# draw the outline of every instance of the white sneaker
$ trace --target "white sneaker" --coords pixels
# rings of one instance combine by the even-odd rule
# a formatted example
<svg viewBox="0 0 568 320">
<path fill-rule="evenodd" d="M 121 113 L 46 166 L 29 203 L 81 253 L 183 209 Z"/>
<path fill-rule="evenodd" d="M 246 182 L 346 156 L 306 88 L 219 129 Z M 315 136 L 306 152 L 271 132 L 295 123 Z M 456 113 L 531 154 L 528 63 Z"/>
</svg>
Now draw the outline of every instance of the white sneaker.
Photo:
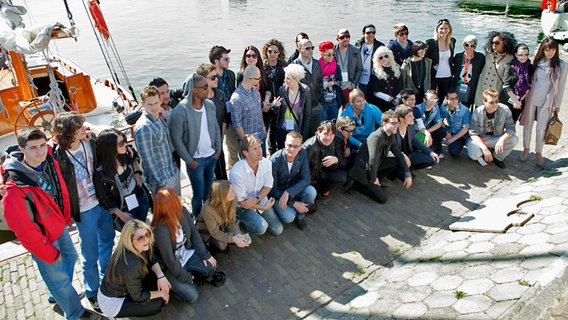
<svg viewBox="0 0 568 320">
<path fill-rule="evenodd" d="M 479 159 L 477 160 L 480 165 L 483 166 L 487 166 L 487 162 L 482 158 L 484 157 L 479 157 L 481 158 L 477 158 Z"/>
<path fill-rule="evenodd" d="M 446 157 L 441 153 L 439 154 L 438 155 L 439 159 L 443 159 Z"/>
<path fill-rule="evenodd" d="M 249 234 L 250 233 L 247 233 L 243 234 L 243 235 L 249 245 L 252 244 L 252 239 Z"/>
</svg>

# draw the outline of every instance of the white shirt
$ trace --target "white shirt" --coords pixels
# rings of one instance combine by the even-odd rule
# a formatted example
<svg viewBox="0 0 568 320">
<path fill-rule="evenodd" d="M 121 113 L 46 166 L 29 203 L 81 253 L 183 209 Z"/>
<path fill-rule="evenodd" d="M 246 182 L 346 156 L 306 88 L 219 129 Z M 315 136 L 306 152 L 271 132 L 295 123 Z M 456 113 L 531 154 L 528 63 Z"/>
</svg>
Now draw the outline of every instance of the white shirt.
<svg viewBox="0 0 568 320">
<path fill-rule="evenodd" d="M 194 159 L 202 158 L 206 158 L 212 156 L 215 152 L 212 146 L 211 140 L 208 129 L 207 118 L 205 107 L 204 106 L 199 110 L 194 109 L 196 112 L 201 113 L 200 134 L 198 143 L 197 148 L 193 156 Z"/>
<path fill-rule="evenodd" d="M 245 159 L 240 160 L 234 164 L 229 173 L 229 179 L 234 190 L 236 198 L 238 202 L 245 200 L 246 197 L 256 197 L 263 187 L 273 188 L 272 163 L 269 159 L 263 158 L 258 164 L 258 169 L 256 175 Z M 259 202 L 262 204 L 266 203 L 268 200 L 266 196 Z"/>
<path fill-rule="evenodd" d="M 436 74 L 436 78 L 444 78 L 451 77 L 452 73 L 449 61 L 451 57 L 451 52 L 452 51 L 449 50 L 445 51 L 440 51 L 439 54 L 439 60 L 438 69 Z"/>
</svg>

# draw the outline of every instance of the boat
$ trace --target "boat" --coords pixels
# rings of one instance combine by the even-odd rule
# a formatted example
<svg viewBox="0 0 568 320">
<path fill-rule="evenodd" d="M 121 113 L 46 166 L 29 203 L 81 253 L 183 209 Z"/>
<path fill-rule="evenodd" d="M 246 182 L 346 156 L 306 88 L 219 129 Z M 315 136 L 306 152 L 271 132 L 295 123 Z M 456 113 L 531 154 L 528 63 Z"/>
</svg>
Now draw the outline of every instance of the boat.
<svg viewBox="0 0 568 320">
<path fill-rule="evenodd" d="M 568 13 L 557 10 L 557 2 L 554 0 L 542 0 L 541 7 L 542 11 L 541 16 L 541 25 L 544 36 L 545 35 L 559 41 L 564 42 L 568 39 Z"/>
<path fill-rule="evenodd" d="M 116 72 L 111 71 L 111 79 L 98 79 L 70 60 L 60 56 L 52 51 L 50 45 L 54 41 L 71 41 L 78 33 L 71 18 L 69 28 L 59 23 L 27 29 L 21 17 L 27 13 L 26 7 L 12 5 L 9 0 L 0 0 L 0 162 L 5 158 L 4 150 L 8 147 L 16 144 L 16 136 L 18 129 L 30 126 L 36 126 L 43 130 L 48 137 L 52 137 L 52 121 L 58 113 L 66 111 L 78 111 L 86 117 L 88 124 L 94 132 L 111 127 L 133 132 L 132 127 L 125 122 L 125 115 L 130 114 L 138 105 L 130 85 L 130 92 L 121 86 Z M 97 0 L 83 0 L 88 2 L 91 21 L 103 55 L 108 52 L 102 45 L 109 46 L 113 45 Z M 0 203 L 0 230 L 9 230 L 3 218 L 3 208 Z M 108 66 L 118 64 L 109 62 L 109 56 L 104 57 Z M 116 48 L 111 48 L 116 58 Z"/>
</svg>

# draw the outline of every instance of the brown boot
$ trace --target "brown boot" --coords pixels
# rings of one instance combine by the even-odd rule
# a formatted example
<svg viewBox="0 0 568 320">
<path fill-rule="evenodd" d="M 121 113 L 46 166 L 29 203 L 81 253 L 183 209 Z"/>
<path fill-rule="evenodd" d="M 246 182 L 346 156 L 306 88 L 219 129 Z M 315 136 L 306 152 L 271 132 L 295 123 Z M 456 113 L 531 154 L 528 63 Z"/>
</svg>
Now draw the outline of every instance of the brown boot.
<svg viewBox="0 0 568 320">
<path fill-rule="evenodd" d="M 542 166 L 544 162 L 544 160 L 542 154 L 543 153 L 537 152 L 536 155 L 536 163 L 538 166 Z"/>
<path fill-rule="evenodd" d="M 522 156 L 521 154 L 520 160 L 521 162 L 525 162 L 527 160 L 530 150 L 531 149 L 525 148 L 523 151 Z"/>
</svg>

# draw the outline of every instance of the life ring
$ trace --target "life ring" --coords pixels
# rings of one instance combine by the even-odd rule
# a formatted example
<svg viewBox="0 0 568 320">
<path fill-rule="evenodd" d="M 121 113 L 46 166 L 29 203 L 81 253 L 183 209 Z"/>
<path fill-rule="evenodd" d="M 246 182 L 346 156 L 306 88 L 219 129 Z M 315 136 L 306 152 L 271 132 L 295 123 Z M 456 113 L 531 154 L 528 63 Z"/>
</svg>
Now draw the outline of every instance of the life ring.
<svg viewBox="0 0 568 320">
<path fill-rule="evenodd" d="M 99 32 L 105 39 L 109 39 L 110 35 L 110 33 L 107 25 L 99 5 L 99 1 L 97 0 L 89 0 L 89 10 L 95 27 Z"/>
</svg>

